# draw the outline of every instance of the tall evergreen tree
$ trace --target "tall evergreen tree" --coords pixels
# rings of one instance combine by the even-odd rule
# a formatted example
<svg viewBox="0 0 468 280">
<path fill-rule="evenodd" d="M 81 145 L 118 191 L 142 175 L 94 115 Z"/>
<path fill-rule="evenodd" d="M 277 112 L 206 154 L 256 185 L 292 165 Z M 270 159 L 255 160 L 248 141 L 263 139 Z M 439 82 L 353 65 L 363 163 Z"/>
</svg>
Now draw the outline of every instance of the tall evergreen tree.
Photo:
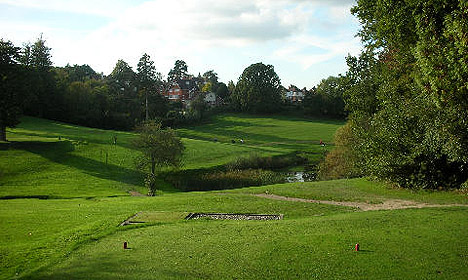
<svg viewBox="0 0 468 280">
<path fill-rule="evenodd" d="M 58 97 L 54 95 L 55 91 L 55 85 L 54 76 L 52 72 L 51 49 L 46 45 L 46 41 L 41 35 L 33 45 L 26 44 L 23 49 L 21 60 L 22 64 L 29 69 L 27 82 L 28 94 L 24 107 L 25 113 L 41 117 L 53 117 L 53 112 L 59 105 Z"/>
<path fill-rule="evenodd" d="M 22 86 L 24 78 L 22 78 L 23 72 L 18 62 L 20 55 L 20 48 L 14 46 L 12 42 L 1 39 L 0 42 L 0 141 L 6 141 L 6 127 L 14 127 L 19 123 L 19 119 L 21 112 L 21 102 L 23 99 L 23 90 Z"/>
<path fill-rule="evenodd" d="M 168 82 L 173 82 L 178 80 L 179 79 L 183 79 L 187 77 L 188 75 L 188 67 L 185 61 L 181 60 L 176 60 L 174 67 L 174 68 L 169 71 L 168 76 Z"/>
<path fill-rule="evenodd" d="M 150 117 L 149 110 L 149 95 L 159 94 L 158 90 L 160 86 L 161 82 L 161 74 L 157 72 L 153 62 L 150 58 L 150 56 L 145 53 L 140 59 L 138 64 L 137 73 L 137 77 L 140 94 L 145 97 L 145 120 L 148 121 Z"/>
<path fill-rule="evenodd" d="M 132 128 L 139 119 L 140 117 L 141 106 L 137 91 L 136 74 L 126 61 L 119 60 L 108 78 L 110 94 L 110 98 L 112 106 L 111 110 L 112 118 L 114 123 L 119 123 L 119 128 L 128 129 Z"/>
</svg>

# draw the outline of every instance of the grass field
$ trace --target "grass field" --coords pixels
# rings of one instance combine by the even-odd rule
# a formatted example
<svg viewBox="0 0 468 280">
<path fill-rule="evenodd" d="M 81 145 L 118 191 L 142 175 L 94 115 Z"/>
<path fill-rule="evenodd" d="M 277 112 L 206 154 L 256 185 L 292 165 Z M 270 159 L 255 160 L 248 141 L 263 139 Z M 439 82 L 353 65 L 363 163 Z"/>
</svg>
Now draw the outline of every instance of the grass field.
<svg viewBox="0 0 468 280">
<path fill-rule="evenodd" d="M 161 197 L 131 197 L 128 190 L 146 192 L 141 186 L 142 174 L 134 168 L 133 159 L 135 152 L 131 147 L 132 133 L 97 130 L 26 117 L 18 128 L 8 131 L 9 143 L 0 143 L 0 279 L 295 279 L 468 279 L 468 273 L 468 200 L 466 194 L 454 192 L 415 192 L 391 188 L 385 184 L 362 179 L 283 184 L 224 191 L 181 193 L 165 185 Z M 329 142 L 340 123 L 314 121 L 284 117 L 266 118 L 237 115 L 221 115 L 208 124 L 179 130 L 187 149 L 184 169 L 207 168 L 227 163 L 240 156 L 254 152 L 269 155 L 282 154 L 302 149 L 313 154 L 321 152 L 316 139 Z M 270 199 L 254 196 L 260 192 L 291 197 L 324 200 L 379 203 L 389 199 L 401 199 L 444 205 L 446 207 L 372 211 L 364 212 L 352 207 Z M 189 212 L 285 214 L 282 221 L 183 220 Z M 145 223 L 120 227 L 120 223 L 138 212 L 137 220 Z M 233 138 L 246 140 L 244 145 L 229 143 Z M 353 252 L 355 243 L 360 243 L 362 251 Z M 129 242 L 130 249 L 123 250 L 123 241 Z M 117 135 L 117 145 L 112 144 L 113 135 Z"/>
</svg>

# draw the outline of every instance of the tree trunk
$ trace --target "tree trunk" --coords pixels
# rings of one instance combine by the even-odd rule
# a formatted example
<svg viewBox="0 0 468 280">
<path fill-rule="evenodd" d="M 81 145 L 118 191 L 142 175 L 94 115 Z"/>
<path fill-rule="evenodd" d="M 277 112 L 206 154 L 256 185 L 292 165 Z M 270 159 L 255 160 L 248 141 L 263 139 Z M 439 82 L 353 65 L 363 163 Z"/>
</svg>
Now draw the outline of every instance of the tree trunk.
<svg viewBox="0 0 468 280">
<path fill-rule="evenodd" d="M 5 126 L 1 126 L 0 129 L 0 141 L 7 141 L 6 136 L 6 128 Z"/>
<path fill-rule="evenodd" d="M 150 120 L 149 119 L 149 115 L 148 100 L 148 94 L 146 91 L 146 97 L 145 104 L 146 102 L 145 106 L 146 116 L 146 121 Z"/>
</svg>

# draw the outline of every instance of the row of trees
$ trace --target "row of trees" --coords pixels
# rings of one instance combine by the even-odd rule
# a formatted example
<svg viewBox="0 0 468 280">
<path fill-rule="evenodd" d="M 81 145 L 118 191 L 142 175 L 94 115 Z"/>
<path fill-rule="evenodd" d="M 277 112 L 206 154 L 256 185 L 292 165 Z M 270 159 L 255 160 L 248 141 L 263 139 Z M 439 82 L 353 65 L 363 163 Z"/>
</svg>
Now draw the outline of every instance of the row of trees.
<svg viewBox="0 0 468 280">
<path fill-rule="evenodd" d="M 281 86 L 281 82 L 272 65 L 257 63 L 247 67 L 239 78 L 237 85 L 231 80 L 227 85 L 219 81 L 217 73 L 212 70 L 206 72 L 202 75 L 195 76 L 188 73 L 188 65 L 182 60 L 177 60 L 164 81 L 161 73 L 156 70 L 155 64 L 145 52 L 139 60 L 136 71 L 125 61 L 119 60 L 111 73 L 107 76 L 97 73 L 88 65 L 77 65 L 61 67 L 52 67 L 51 50 L 41 36 L 34 44 L 26 44 L 21 48 L 15 46 L 9 41 L 1 40 L 1 66 L 2 88 L 0 130 L 1 139 L 5 139 L 5 127 L 17 125 L 21 112 L 29 115 L 57 120 L 93 127 L 129 130 L 143 121 L 158 119 L 166 126 L 173 126 L 179 123 L 201 120 L 207 107 L 202 97 L 192 101 L 192 106 L 188 109 L 183 107 L 181 103 L 169 103 L 161 94 L 162 90 L 172 83 L 184 79 L 194 79 L 202 92 L 215 92 L 225 105 L 224 110 L 258 113 L 275 113 L 281 111 L 283 103 L 282 94 L 285 89 Z M 305 112 L 310 115 L 344 117 L 344 109 L 342 103 L 342 78 L 331 77 L 324 80 L 308 94 L 304 104 Z"/>
<path fill-rule="evenodd" d="M 466 1 L 405 1 L 389 0 L 385 1 L 359 0 L 352 11 L 361 21 L 362 29 L 359 34 L 366 47 L 359 57 L 347 57 L 349 69 L 347 75 L 350 85 L 346 92 L 346 102 L 350 115 L 348 124 L 338 135 L 337 143 L 342 145 L 342 157 L 332 154 L 334 159 L 341 158 L 342 164 L 347 166 L 342 173 L 350 175 L 372 175 L 378 178 L 389 180 L 401 186 L 415 188 L 447 188 L 460 187 L 468 178 L 468 43 L 468 5 Z"/>
<path fill-rule="evenodd" d="M 237 84 L 233 86 L 232 94 L 229 99 L 232 107 L 235 111 L 241 111 L 253 113 L 273 113 L 282 111 L 283 104 L 282 95 L 286 90 L 281 84 L 281 82 L 272 65 L 266 65 L 262 63 L 256 63 L 246 68 L 240 77 Z M 302 104 L 295 104 L 296 110 L 298 106 L 307 115 L 319 117 L 345 118 L 347 114 L 344 101 L 344 93 L 349 86 L 349 79 L 345 76 L 331 77 L 323 80 L 309 91 L 303 90 L 305 96 Z"/>
<path fill-rule="evenodd" d="M 182 121 L 187 115 L 182 113 L 182 103 L 171 104 L 160 93 L 167 84 L 175 80 L 188 77 L 187 66 L 184 61 L 178 60 L 168 74 L 168 81 L 164 81 L 155 66 L 149 55 L 143 54 L 139 61 L 135 72 L 124 60 L 119 60 L 110 75 L 106 76 L 96 73 L 89 65 L 57 67 L 52 66 L 50 48 L 46 46 L 46 41 L 41 37 L 33 44 L 26 44 L 21 48 L 15 46 L 11 41 L 0 40 L 1 63 L 0 68 L 1 88 L 0 109 L 0 133 L 1 139 L 6 140 L 6 127 L 13 127 L 18 123 L 20 114 L 24 113 L 29 115 L 57 120 L 94 127 L 120 129 L 132 129 L 143 120 L 156 119 L 162 120 L 166 126 Z M 221 96 L 228 97 L 228 90 L 226 85 L 218 82 L 217 74 L 211 70 L 206 72 L 203 76 L 199 75 L 199 79 L 210 86 L 206 90 L 215 91 Z"/>
</svg>

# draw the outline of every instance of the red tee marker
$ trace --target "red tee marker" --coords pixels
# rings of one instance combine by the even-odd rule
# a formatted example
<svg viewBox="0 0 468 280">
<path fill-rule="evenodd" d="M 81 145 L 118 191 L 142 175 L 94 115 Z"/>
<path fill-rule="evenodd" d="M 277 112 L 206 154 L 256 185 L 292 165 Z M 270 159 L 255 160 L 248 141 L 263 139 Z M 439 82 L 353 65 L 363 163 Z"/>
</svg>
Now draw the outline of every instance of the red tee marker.
<svg viewBox="0 0 468 280">
<path fill-rule="evenodd" d="M 355 246 L 355 251 L 359 251 L 359 247 L 360 247 L 358 242 Z"/>
</svg>

